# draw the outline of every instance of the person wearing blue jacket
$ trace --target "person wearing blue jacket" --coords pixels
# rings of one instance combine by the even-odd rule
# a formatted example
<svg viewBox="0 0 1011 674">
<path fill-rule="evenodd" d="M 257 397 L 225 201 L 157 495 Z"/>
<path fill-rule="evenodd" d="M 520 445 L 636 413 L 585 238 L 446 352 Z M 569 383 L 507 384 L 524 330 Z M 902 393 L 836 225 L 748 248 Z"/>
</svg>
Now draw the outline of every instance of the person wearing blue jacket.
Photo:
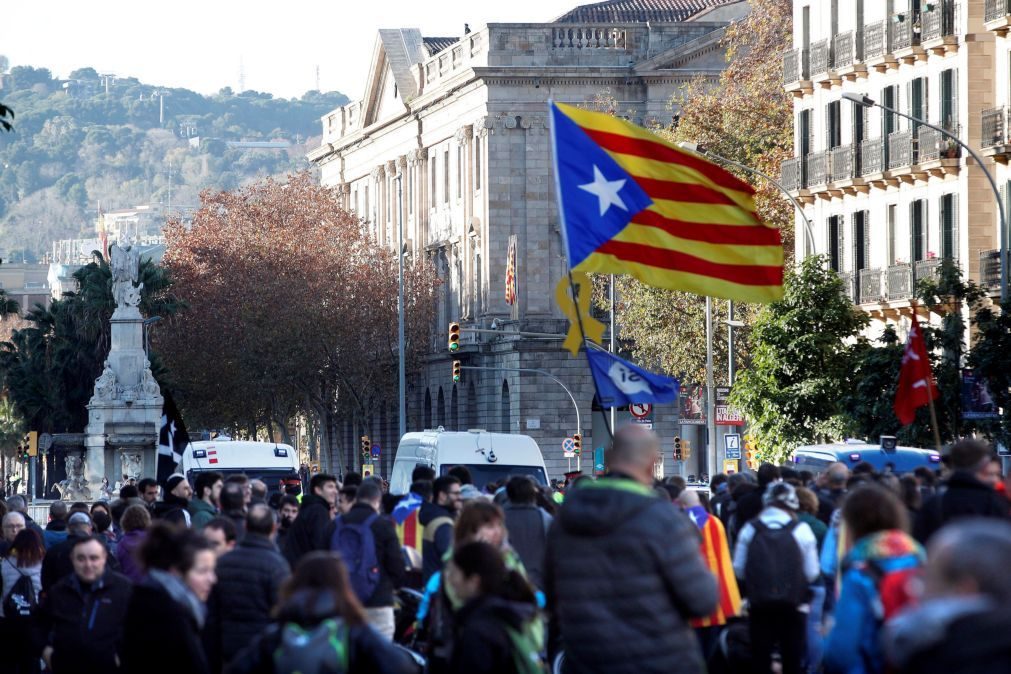
<svg viewBox="0 0 1011 674">
<path fill-rule="evenodd" d="M 866 484 L 848 493 L 842 509 L 842 518 L 855 543 L 843 561 L 841 590 L 836 604 L 834 627 L 825 640 L 823 662 L 825 674 L 877 674 L 885 671 L 885 660 L 881 645 L 881 632 L 884 621 L 904 606 L 909 596 L 909 582 L 921 569 L 925 560 L 924 550 L 908 533 L 909 525 L 906 510 L 896 494 L 879 485 Z"/>
</svg>

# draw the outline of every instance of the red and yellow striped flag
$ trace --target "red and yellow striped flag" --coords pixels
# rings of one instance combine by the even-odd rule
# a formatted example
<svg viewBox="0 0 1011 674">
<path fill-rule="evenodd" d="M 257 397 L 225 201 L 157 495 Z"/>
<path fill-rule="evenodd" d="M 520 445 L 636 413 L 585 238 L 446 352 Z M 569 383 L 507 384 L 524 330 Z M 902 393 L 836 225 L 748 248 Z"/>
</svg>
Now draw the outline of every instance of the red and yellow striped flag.
<svg viewBox="0 0 1011 674">
<path fill-rule="evenodd" d="M 558 196 L 570 267 L 574 270 L 631 275 L 648 285 L 743 301 L 768 302 L 782 298 L 784 253 L 779 229 L 765 224 L 756 213 L 753 188 L 729 172 L 625 120 L 563 104 L 551 104 L 552 134 Z"/>
<path fill-rule="evenodd" d="M 701 506 L 690 507 L 686 512 L 699 529 L 702 537 L 701 552 L 704 561 L 717 580 L 719 599 L 716 610 L 709 616 L 691 621 L 691 627 L 706 627 L 724 625 L 729 618 L 739 614 L 741 605 L 740 594 L 732 563 L 724 527 L 719 519 L 709 513 Z"/>
</svg>

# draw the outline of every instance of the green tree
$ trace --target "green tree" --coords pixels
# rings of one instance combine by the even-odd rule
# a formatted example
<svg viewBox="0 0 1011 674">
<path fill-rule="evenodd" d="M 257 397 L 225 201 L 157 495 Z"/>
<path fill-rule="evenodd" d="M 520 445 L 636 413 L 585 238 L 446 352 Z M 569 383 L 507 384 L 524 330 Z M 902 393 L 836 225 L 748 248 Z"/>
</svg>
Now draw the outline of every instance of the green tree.
<svg viewBox="0 0 1011 674">
<path fill-rule="evenodd" d="M 763 308 L 754 323 L 751 339 L 751 364 L 739 375 L 730 400 L 749 419 L 760 457 L 782 461 L 798 444 L 841 435 L 847 423 L 840 400 L 840 392 L 848 390 L 854 383 L 855 357 L 861 331 L 870 320 L 843 295 L 843 285 L 837 274 L 827 267 L 824 257 L 814 256 L 804 260 L 798 268 L 786 271 L 784 298 Z"/>
<path fill-rule="evenodd" d="M 1007 367 L 1011 359 L 1011 299 L 998 306 L 986 306 L 981 303 L 974 315 L 975 341 L 966 363 L 975 370 L 976 374 L 984 379 L 998 409 L 1003 410 L 1002 416 L 992 422 L 978 422 L 981 430 L 1005 446 L 1011 446 L 1011 368 Z"/>
<path fill-rule="evenodd" d="M 101 372 L 110 344 L 110 319 L 115 306 L 111 290 L 111 273 L 108 263 L 96 254 L 96 259 L 73 274 L 79 289 L 53 301 L 48 308 L 37 305 L 24 316 L 28 326 L 14 331 L 9 341 L 0 344 L 0 388 L 6 389 L 17 413 L 33 429 L 51 432 L 81 432 L 87 422 L 86 406 L 92 394 L 94 382 Z M 181 307 L 168 291 L 170 283 L 165 270 L 149 261 L 142 261 L 139 278 L 143 284 L 141 311 L 147 315 L 171 316 Z"/>
</svg>

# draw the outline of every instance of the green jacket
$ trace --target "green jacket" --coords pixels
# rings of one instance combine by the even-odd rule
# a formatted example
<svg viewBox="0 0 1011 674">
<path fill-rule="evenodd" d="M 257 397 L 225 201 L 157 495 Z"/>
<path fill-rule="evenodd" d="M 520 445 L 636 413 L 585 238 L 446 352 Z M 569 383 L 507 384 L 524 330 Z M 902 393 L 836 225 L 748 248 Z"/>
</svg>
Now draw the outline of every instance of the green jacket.
<svg viewBox="0 0 1011 674">
<path fill-rule="evenodd" d="M 203 529 L 205 525 L 213 519 L 218 516 L 218 511 L 212 506 L 201 499 L 194 499 L 189 500 L 187 509 L 191 517 L 191 526 L 194 531 L 199 531 Z"/>
</svg>

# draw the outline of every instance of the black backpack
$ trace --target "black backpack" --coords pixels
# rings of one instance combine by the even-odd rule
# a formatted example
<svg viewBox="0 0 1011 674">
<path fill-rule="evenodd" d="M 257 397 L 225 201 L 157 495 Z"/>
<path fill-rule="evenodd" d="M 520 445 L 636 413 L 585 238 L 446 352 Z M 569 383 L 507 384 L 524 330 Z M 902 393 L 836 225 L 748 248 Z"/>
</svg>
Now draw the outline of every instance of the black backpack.
<svg viewBox="0 0 1011 674">
<path fill-rule="evenodd" d="M 19 577 L 9 592 L 4 598 L 2 606 L 5 618 L 9 620 L 22 620 L 31 618 L 38 607 L 38 600 L 31 576 L 21 571 L 9 557 L 4 560 L 18 571 Z"/>
<path fill-rule="evenodd" d="M 809 600 L 809 590 L 804 568 L 802 552 L 792 533 L 799 523 L 796 519 L 781 527 L 771 529 L 757 517 L 750 522 L 754 529 L 754 535 L 748 547 L 745 571 L 745 581 L 748 600 L 754 606 L 770 604 L 798 606 Z"/>
<path fill-rule="evenodd" d="M 274 672 L 278 674 L 295 674 L 313 672 L 317 674 L 343 674 L 350 671 L 349 653 L 350 655 L 349 630 L 342 620 L 333 618 L 326 620 L 311 628 L 306 629 L 294 623 L 287 623 L 281 628 L 280 643 L 273 653 Z"/>
</svg>

